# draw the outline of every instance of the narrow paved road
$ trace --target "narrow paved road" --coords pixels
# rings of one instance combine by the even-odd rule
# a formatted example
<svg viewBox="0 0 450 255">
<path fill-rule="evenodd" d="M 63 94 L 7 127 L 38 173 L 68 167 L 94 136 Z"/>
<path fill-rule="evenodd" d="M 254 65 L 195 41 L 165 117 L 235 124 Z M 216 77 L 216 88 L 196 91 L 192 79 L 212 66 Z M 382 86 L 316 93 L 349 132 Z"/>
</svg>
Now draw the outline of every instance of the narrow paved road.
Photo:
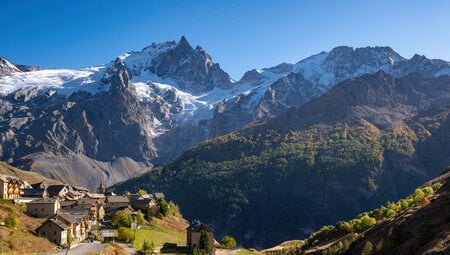
<svg viewBox="0 0 450 255">
<path fill-rule="evenodd" d="M 103 244 L 99 242 L 95 242 L 93 243 L 82 243 L 73 248 L 70 249 L 67 254 L 69 255 L 83 255 L 91 253 L 99 252 L 103 250 L 105 248 Z M 66 254 L 66 250 L 65 249 L 52 253 L 46 253 L 49 255 L 64 255 Z"/>
</svg>

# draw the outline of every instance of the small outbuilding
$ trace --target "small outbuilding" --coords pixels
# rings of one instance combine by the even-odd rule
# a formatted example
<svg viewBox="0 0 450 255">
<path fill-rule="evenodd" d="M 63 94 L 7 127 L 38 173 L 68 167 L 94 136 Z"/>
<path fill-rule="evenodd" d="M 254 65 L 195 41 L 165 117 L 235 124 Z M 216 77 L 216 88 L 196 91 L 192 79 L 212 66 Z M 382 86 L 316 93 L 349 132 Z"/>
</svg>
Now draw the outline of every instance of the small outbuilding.
<svg viewBox="0 0 450 255">
<path fill-rule="evenodd" d="M 209 251 L 209 254 L 215 254 L 214 239 L 214 230 L 197 220 L 194 220 L 190 226 L 186 228 L 187 232 L 187 248 L 192 251 L 196 249 L 205 250 L 205 249 Z M 205 247 L 206 244 L 209 247 Z"/>
</svg>

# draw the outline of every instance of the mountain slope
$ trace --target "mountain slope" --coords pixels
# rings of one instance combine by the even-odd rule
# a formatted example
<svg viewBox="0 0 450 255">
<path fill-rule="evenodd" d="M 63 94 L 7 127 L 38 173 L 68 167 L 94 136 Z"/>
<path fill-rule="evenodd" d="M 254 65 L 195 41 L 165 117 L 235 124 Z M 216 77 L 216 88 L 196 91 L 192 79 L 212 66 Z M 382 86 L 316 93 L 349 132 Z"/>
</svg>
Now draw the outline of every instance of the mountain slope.
<svg viewBox="0 0 450 255">
<path fill-rule="evenodd" d="M 57 185 L 61 184 L 61 182 L 51 179 L 45 177 L 37 173 L 21 170 L 14 167 L 3 162 L 0 162 L 0 174 L 15 176 L 21 178 L 21 179 L 26 181 L 31 184 L 32 184 L 44 181 L 49 184 L 52 185 Z"/>
<path fill-rule="evenodd" d="M 290 252 L 297 254 L 415 254 L 448 254 L 450 238 L 448 215 L 450 208 L 450 190 L 449 186 L 450 172 L 448 167 L 442 175 L 426 183 L 417 189 L 409 196 L 396 202 L 388 202 L 384 205 L 372 211 L 363 213 L 356 218 L 349 221 L 341 221 L 333 226 L 325 226 L 305 240 L 303 246 Z"/>
<path fill-rule="evenodd" d="M 437 182 L 444 184 L 436 194 L 429 199 L 430 202 L 414 207 L 410 210 L 398 215 L 391 219 L 384 221 L 365 232 L 361 238 L 356 240 L 349 248 L 346 254 L 361 254 L 369 242 L 373 244 L 374 254 L 446 254 L 450 253 L 450 224 L 448 212 L 450 211 L 450 173 L 448 169 L 444 175 L 424 185 L 429 186 Z"/>
<path fill-rule="evenodd" d="M 450 73 L 450 64 L 442 60 L 431 60 L 417 55 L 411 59 L 405 59 L 388 47 L 371 47 L 361 48 L 339 47 L 307 58 L 295 64 L 283 63 L 274 67 L 248 71 L 238 82 L 234 81 L 200 46 L 193 48 L 183 36 L 178 42 L 154 43 L 141 50 L 120 55 L 113 61 L 103 66 L 75 70 L 63 69 L 38 70 L 34 68 L 15 64 L 5 59 L 1 60 L 0 95 L 0 159 L 21 168 L 38 172 L 46 176 L 73 184 L 95 188 L 102 179 L 109 185 L 153 169 L 153 164 L 164 164 L 205 140 L 234 131 L 252 122 L 285 113 L 290 107 L 302 105 L 314 98 L 328 92 L 337 83 L 366 74 L 372 74 L 381 70 L 395 78 L 405 76 L 412 72 L 431 78 Z"/>
<path fill-rule="evenodd" d="M 450 151 L 445 144 L 450 141 L 450 121 L 448 117 L 450 110 L 450 76 L 428 78 L 420 74 L 411 74 L 405 77 L 395 78 L 381 71 L 345 81 L 335 86 L 327 93 L 272 119 L 254 123 L 239 131 L 207 141 L 188 151 L 165 167 L 113 187 L 116 191 L 133 190 L 140 188 L 164 191 L 179 204 L 188 219 L 199 218 L 213 226 L 219 235 L 230 234 L 237 237 L 241 243 L 257 248 L 271 246 L 282 241 L 305 236 L 322 226 L 345 219 L 390 200 L 398 199 L 408 194 L 421 183 L 438 175 L 440 170 L 450 164 Z"/>
</svg>

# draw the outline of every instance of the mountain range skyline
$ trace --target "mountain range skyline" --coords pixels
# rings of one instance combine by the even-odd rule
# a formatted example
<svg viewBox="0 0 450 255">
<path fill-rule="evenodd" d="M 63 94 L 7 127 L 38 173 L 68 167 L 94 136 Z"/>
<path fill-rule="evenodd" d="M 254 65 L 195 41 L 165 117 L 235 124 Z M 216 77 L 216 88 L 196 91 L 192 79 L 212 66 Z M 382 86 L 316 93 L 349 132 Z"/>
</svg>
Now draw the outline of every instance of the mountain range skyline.
<svg viewBox="0 0 450 255">
<path fill-rule="evenodd" d="M 233 82 L 238 82 L 245 76 L 248 71 L 255 70 L 259 71 L 266 69 L 273 68 L 281 64 L 295 65 L 316 55 L 319 55 L 323 53 L 327 53 L 339 48 L 347 48 L 351 50 L 384 48 L 388 49 L 399 55 L 402 59 L 407 60 L 416 57 L 423 57 L 432 60 L 441 60 L 450 63 L 450 60 L 443 58 L 431 58 L 420 52 L 415 52 L 409 57 L 402 54 L 394 48 L 388 45 L 367 45 L 363 46 L 341 45 L 336 45 L 331 48 L 321 50 L 293 61 L 282 61 L 271 66 L 253 67 L 243 71 L 241 76 L 237 77 L 233 77 L 228 71 L 228 70 L 222 67 L 223 70 L 229 74 Z M 192 44 L 188 37 L 184 35 L 181 35 L 178 40 L 171 39 L 159 42 L 149 42 L 140 49 L 133 49 L 114 56 L 110 56 L 110 61 L 102 63 L 95 63 L 91 65 L 83 66 L 78 68 L 60 67 L 59 66 L 51 67 L 40 66 L 33 63 L 26 63 L 18 62 L 6 55 L 0 55 L 0 58 L 6 59 L 15 64 L 19 65 L 23 65 L 27 67 L 34 67 L 42 69 L 50 70 L 63 69 L 84 70 L 92 68 L 99 68 L 107 66 L 114 62 L 114 59 L 142 51 L 156 44 L 175 43 L 184 40 L 193 48 L 198 48 L 208 52 L 214 62 L 220 65 L 220 62 L 217 62 L 214 56 L 204 49 L 201 44 Z"/>
<path fill-rule="evenodd" d="M 154 41 L 158 42 L 179 38 L 184 34 L 194 45 L 201 44 L 233 79 L 239 79 L 246 70 L 271 66 L 284 62 L 293 62 L 326 49 L 341 45 L 357 47 L 370 46 L 390 46 L 402 55 L 409 58 L 418 53 L 434 58 L 450 59 L 450 53 L 445 50 L 450 38 L 441 28 L 442 24 L 450 24 L 450 19 L 446 12 L 449 8 L 450 3 L 445 1 L 433 1 L 429 3 L 421 1 L 382 1 L 364 3 L 357 1 L 334 2 L 322 1 L 307 2 L 287 1 L 282 4 L 274 1 L 259 1 L 257 5 L 249 1 L 216 1 L 212 3 L 201 1 L 190 2 L 176 1 L 134 1 L 133 4 L 124 5 L 119 1 L 79 1 L 75 3 L 55 1 L 30 1 L 25 5 L 12 1 L 3 1 L 0 12 L 0 23 L 15 25 L 2 28 L 9 38 L 0 42 L 0 54 L 18 63 L 26 63 L 40 66 L 44 68 L 69 68 L 74 69 L 106 63 L 113 57 L 131 49 L 140 49 Z"/>
</svg>

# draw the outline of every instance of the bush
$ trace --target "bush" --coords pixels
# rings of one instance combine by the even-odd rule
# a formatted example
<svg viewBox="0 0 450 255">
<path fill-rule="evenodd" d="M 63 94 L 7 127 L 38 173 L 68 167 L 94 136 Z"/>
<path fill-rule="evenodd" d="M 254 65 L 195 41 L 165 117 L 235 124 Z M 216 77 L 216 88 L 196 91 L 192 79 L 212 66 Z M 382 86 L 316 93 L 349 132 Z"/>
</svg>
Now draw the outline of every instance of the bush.
<svg viewBox="0 0 450 255">
<path fill-rule="evenodd" d="M 424 191 L 425 196 L 429 196 L 435 193 L 434 192 L 434 191 L 432 187 L 428 186 L 423 188 L 422 189 L 423 193 Z"/>
<path fill-rule="evenodd" d="M 154 250 L 154 246 L 153 242 L 150 242 L 146 240 L 144 240 L 142 248 L 142 250 L 146 252 L 148 251 L 152 251 Z"/>
<path fill-rule="evenodd" d="M 433 188 L 434 191 L 436 191 L 440 189 L 443 185 L 443 184 L 438 182 L 438 183 L 433 184 L 432 188 Z"/>
<path fill-rule="evenodd" d="M 143 195 L 147 195 L 148 194 L 146 190 L 140 189 L 138 190 L 138 194 Z"/>
<path fill-rule="evenodd" d="M 159 213 L 164 217 L 166 217 L 168 215 L 169 211 L 169 205 L 166 200 L 162 199 L 158 199 L 157 202 L 158 207 L 159 209 Z"/>
<path fill-rule="evenodd" d="M 139 210 L 136 213 L 136 221 L 138 225 L 138 226 L 142 226 L 146 224 L 146 222 L 144 214 Z"/>
<path fill-rule="evenodd" d="M 9 213 L 5 219 L 5 225 L 10 228 L 14 228 L 18 226 L 20 222 L 19 217 L 17 215 L 10 213 L 10 215 Z"/>
<path fill-rule="evenodd" d="M 374 253 L 372 252 L 374 252 L 372 243 L 369 241 L 367 242 L 366 243 L 363 248 L 361 255 L 370 255 Z"/>
<path fill-rule="evenodd" d="M 416 204 L 422 201 L 425 196 L 425 193 L 420 189 L 416 189 L 413 195 L 413 200 L 414 204 Z"/>
<path fill-rule="evenodd" d="M 70 245 L 73 241 L 73 237 L 71 231 L 67 231 L 67 244 L 69 244 Z"/>
<path fill-rule="evenodd" d="M 127 228 L 123 227 L 119 227 L 118 231 L 118 235 L 117 238 L 122 241 L 127 242 L 133 242 L 135 238 L 133 231 Z"/>
<path fill-rule="evenodd" d="M 116 228 L 121 227 L 130 227 L 132 222 L 132 218 L 131 214 L 125 211 L 118 211 L 114 216 L 111 221 L 112 226 Z"/>
<path fill-rule="evenodd" d="M 221 245 L 225 248 L 229 249 L 233 249 L 236 248 L 237 243 L 236 242 L 235 238 L 231 236 L 224 236 L 221 242 Z"/>
</svg>

